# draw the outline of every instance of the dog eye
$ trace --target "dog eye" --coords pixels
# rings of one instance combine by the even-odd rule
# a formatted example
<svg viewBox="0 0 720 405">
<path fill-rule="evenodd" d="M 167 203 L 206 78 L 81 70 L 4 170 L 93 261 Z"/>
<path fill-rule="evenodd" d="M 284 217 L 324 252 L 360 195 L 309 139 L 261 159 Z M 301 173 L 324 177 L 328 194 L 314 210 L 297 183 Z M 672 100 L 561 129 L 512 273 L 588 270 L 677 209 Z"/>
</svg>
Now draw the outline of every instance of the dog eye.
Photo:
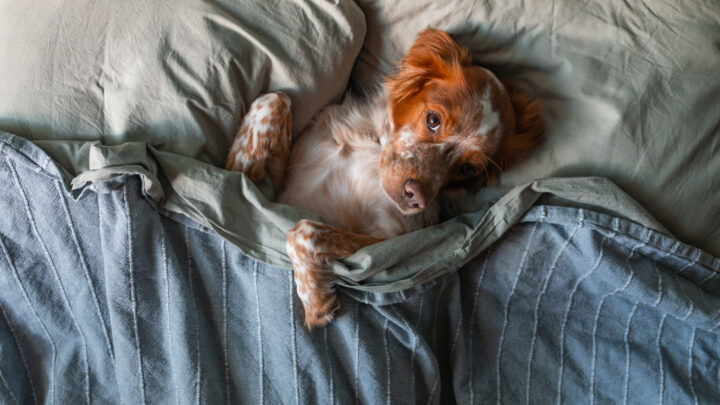
<svg viewBox="0 0 720 405">
<path fill-rule="evenodd" d="M 469 164 L 463 164 L 460 169 L 460 172 L 463 177 L 470 177 L 475 175 L 476 171 L 475 167 Z"/>
<path fill-rule="evenodd" d="M 441 121 L 439 116 L 436 112 L 429 111 L 426 116 L 426 124 L 429 129 L 434 132 L 440 127 Z"/>
</svg>

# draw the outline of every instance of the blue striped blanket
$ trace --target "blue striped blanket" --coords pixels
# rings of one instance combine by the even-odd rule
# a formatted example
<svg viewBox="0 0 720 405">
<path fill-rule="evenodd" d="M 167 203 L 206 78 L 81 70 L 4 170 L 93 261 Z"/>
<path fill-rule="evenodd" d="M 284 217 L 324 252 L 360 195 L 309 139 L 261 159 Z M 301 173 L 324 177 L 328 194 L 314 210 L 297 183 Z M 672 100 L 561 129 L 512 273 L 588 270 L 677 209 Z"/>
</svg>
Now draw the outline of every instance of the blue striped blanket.
<svg viewBox="0 0 720 405">
<path fill-rule="evenodd" d="M 143 195 L 139 177 L 124 175 L 69 193 L 57 167 L 45 155 L 4 143 L 0 149 L 0 402 L 12 404 L 153 403 L 362 404 L 587 403 L 695 404 L 720 402 L 720 259 L 635 223 L 587 210 L 567 207 L 534 206 L 498 241 L 458 271 L 408 290 L 384 294 L 339 290 L 341 306 L 335 323 L 309 332 L 301 325 L 302 309 L 294 293 L 291 272 L 255 261 L 214 233 L 176 215 L 161 212 Z"/>
</svg>

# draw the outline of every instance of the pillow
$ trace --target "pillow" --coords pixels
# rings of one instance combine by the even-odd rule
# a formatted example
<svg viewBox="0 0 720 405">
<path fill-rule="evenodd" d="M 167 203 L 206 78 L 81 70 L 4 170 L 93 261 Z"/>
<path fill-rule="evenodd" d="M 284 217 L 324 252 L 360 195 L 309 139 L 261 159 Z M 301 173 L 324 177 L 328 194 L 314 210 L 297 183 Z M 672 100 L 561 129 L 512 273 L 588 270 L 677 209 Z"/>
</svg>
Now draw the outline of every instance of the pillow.
<svg viewBox="0 0 720 405">
<path fill-rule="evenodd" d="M 353 1 L 300 0 L 252 1 L 202 1 L 180 0 L 101 2 L 86 0 L 54 1 L 0 2 L 0 129 L 33 140 L 63 140 L 98 141 L 109 146 L 130 142 L 145 142 L 159 150 L 179 154 L 217 165 L 222 165 L 236 127 L 250 102 L 261 92 L 278 89 L 285 91 L 293 99 L 294 127 L 296 134 L 318 110 L 342 95 L 365 33 L 364 16 Z"/>
</svg>

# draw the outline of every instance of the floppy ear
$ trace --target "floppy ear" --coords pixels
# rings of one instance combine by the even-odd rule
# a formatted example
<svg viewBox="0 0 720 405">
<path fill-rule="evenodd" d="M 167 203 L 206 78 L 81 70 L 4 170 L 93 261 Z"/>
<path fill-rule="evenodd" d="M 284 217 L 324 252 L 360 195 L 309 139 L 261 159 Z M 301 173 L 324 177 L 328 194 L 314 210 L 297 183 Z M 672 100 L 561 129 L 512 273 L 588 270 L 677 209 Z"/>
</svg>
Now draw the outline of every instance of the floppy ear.
<svg viewBox="0 0 720 405">
<path fill-rule="evenodd" d="M 544 130 L 544 124 L 541 115 L 541 111 L 538 101 L 532 99 L 526 92 L 505 84 L 514 112 L 515 130 L 505 136 L 493 159 L 497 166 L 492 164 L 487 168 L 488 176 L 488 183 L 494 183 L 499 177 L 501 173 L 522 159 L 541 143 Z"/>
<path fill-rule="evenodd" d="M 403 104 L 422 91 L 424 85 L 432 78 L 448 77 L 456 73 L 462 74 L 461 67 L 471 65 L 472 59 L 467 48 L 460 46 L 445 32 L 437 29 L 429 28 L 421 32 L 403 60 L 400 69 L 395 75 L 390 77 L 386 83 L 389 94 L 393 122 L 397 124 L 404 111 Z"/>
</svg>

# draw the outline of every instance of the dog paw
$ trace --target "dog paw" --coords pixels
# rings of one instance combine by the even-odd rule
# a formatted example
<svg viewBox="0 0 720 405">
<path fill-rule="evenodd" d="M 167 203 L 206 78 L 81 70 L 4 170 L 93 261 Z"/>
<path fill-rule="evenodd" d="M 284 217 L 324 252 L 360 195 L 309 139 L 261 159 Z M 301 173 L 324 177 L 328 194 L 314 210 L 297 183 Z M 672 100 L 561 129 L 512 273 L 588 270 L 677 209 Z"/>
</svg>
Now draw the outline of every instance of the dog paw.
<svg viewBox="0 0 720 405">
<path fill-rule="evenodd" d="M 312 226 L 312 221 L 303 220 L 299 222 L 295 228 L 288 232 L 286 244 L 286 248 L 292 262 L 297 294 L 301 301 L 305 315 L 305 323 L 308 329 L 329 323 L 334 318 L 334 313 L 340 306 L 333 288 L 334 277 L 325 260 L 321 257 L 326 249 L 318 235 L 321 230 Z"/>
<path fill-rule="evenodd" d="M 305 322 L 308 328 L 325 325 L 333 319 L 334 312 L 340 307 L 333 288 L 335 277 L 329 266 L 329 262 L 333 260 L 348 257 L 361 248 L 382 241 L 378 238 L 359 234 L 339 229 L 323 223 L 311 220 L 303 219 L 298 222 L 295 227 L 288 232 L 286 242 L 286 249 L 293 265 L 294 276 L 297 287 L 297 292 L 305 311 Z"/>
<path fill-rule="evenodd" d="M 228 170 L 244 172 L 252 182 L 256 182 L 261 180 L 264 176 L 270 160 L 276 158 L 281 161 L 284 171 L 284 163 L 288 158 L 291 139 L 291 105 L 290 98 L 281 92 L 263 94 L 253 102 L 244 118 L 226 159 L 225 168 Z"/>
<path fill-rule="evenodd" d="M 330 293 L 322 296 L 314 295 L 312 300 L 305 300 L 301 297 L 303 305 L 305 316 L 304 318 L 306 327 L 309 329 L 326 325 L 334 319 L 334 314 L 340 305 L 334 293 Z M 298 284 L 298 295 L 304 294 L 301 291 L 301 284 Z M 308 298 L 312 293 L 306 293 Z"/>
</svg>

